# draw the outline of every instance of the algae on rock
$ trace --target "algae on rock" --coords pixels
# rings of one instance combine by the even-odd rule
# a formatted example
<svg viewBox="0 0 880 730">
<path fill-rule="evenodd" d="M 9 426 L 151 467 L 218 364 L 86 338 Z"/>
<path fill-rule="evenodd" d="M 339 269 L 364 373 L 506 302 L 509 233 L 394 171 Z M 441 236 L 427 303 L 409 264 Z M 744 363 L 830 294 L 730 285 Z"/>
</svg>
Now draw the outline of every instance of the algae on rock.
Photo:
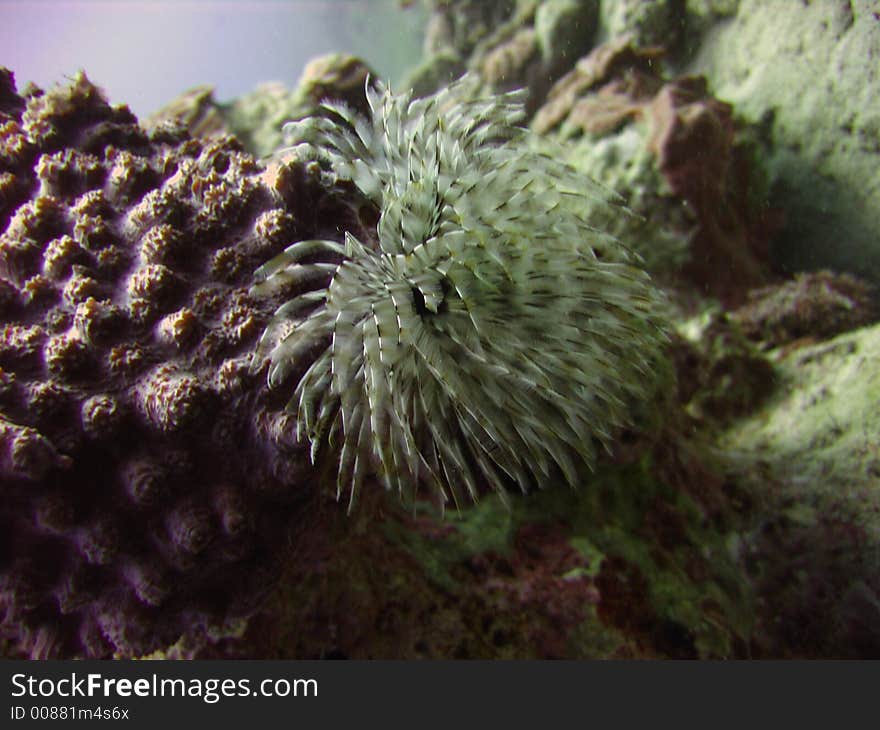
<svg viewBox="0 0 880 730">
<path fill-rule="evenodd" d="M 773 182 L 773 196 L 786 211 L 786 226 L 772 248 L 775 261 L 791 270 L 826 268 L 859 274 L 877 282 L 880 278 L 880 244 L 877 234 L 880 206 L 880 96 L 876 92 L 880 78 L 877 61 L 880 56 L 880 26 L 876 19 L 876 3 L 868 0 L 845 3 L 770 3 L 759 0 L 741 0 L 735 16 L 711 27 L 692 63 L 693 70 L 708 75 L 716 94 L 735 104 L 739 112 L 760 125 L 772 143 L 767 165 Z"/>
<path fill-rule="evenodd" d="M 876 657 L 880 651 L 880 415 L 877 409 L 880 398 L 880 326 L 873 325 L 794 351 L 776 350 L 777 392 L 756 413 L 735 423 L 719 440 L 719 447 L 728 454 L 736 477 L 761 505 L 751 529 L 744 533 L 743 551 L 751 565 L 758 596 L 767 609 L 756 627 L 755 649 L 765 656 L 799 656 Z"/>
</svg>

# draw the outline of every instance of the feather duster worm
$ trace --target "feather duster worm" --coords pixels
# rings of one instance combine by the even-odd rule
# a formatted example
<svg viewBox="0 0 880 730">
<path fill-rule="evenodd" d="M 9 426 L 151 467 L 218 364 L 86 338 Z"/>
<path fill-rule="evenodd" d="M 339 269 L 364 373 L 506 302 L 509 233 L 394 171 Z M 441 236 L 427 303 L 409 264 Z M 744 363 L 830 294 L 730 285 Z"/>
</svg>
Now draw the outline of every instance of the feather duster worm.
<svg viewBox="0 0 880 730">
<path fill-rule="evenodd" d="M 318 148 L 339 178 L 351 181 L 380 210 L 376 242 L 363 242 L 347 231 L 344 241 L 310 240 L 295 243 L 256 272 L 255 294 L 287 297 L 263 336 L 252 364 L 258 369 L 267 362 L 270 388 L 296 381 L 289 407 L 296 413 L 297 438 L 311 443 L 313 460 L 326 443 L 338 460 L 338 493 L 354 496 L 367 475 L 375 474 L 388 488 L 404 492 L 422 482 L 435 486 L 445 498 L 476 497 L 484 484 L 502 492 L 511 480 L 524 489 L 559 478 L 574 486 L 595 462 L 597 447 L 609 447 L 614 430 L 628 421 L 629 403 L 648 394 L 664 343 L 663 299 L 623 243 L 593 227 L 584 212 L 608 200 L 609 194 L 557 159 L 538 150 L 519 122 L 523 118 L 522 93 L 482 96 L 473 77 L 466 77 L 432 97 L 415 100 L 380 86 L 366 89 L 373 119 L 364 119 L 341 104 L 325 103 L 322 115 L 287 125 L 290 143 Z"/>
</svg>

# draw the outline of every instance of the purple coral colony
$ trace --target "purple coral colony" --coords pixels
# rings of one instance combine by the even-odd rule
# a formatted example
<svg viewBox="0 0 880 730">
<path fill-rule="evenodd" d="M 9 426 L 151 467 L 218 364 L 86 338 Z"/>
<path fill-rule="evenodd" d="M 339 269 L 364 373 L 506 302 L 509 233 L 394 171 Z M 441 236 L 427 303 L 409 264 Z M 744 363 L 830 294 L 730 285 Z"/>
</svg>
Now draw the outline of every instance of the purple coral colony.
<svg viewBox="0 0 880 730">
<path fill-rule="evenodd" d="M 18 650 L 34 657 L 140 656 L 174 643 L 184 632 L 215 617 L 243 617 L 253 610 L 276 580 L 284 534 L 311 497 L 283 407 L 263 385 L 263 375 L 248 375 L 248 355 L 271 311 L 248 296 L 253 270 L 295 234 L 319 233 L 309 227 L 321 211 L 293 215 L 308 197 L 308 180 L 281 174 L 270 179 L 232 137 L 203 142 L 166 126 L 148 135 L 126 107 L 112 107 L 82 73 L 65 87 L 19 97 L 10 71 L 0 72 L 0 348 L 0 615 Z"/>
</svg>

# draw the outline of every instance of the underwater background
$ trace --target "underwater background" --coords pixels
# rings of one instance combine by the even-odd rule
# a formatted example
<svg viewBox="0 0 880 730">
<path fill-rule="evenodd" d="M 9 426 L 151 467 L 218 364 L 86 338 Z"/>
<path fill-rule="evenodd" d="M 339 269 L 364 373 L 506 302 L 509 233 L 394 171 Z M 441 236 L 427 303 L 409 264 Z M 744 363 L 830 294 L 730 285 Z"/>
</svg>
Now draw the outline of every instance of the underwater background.
<svg viewBox="0 0 880 730">
<path fill-rule="evenodd" d="M 293 85 L 310 59 L 340 50 L 365 58 L 379 75 L 396 83 L 420 57 L 428 9 L 417 4 L 402 13 L 398 0 L 258 0 L 246 2 L 219 0 L 132 0 L 120 3 L 97 0 L 41 0 L 37 2 L 6 0 L 0 4 L 0 41 L 4 49 L 4 63 L 15 70 L 21 83 L 28 81 L 46 87 L 83 68 L 96 78 L 112 103 L 127 103 L 139 117 L 149 115 L 191 87 L 211 85 L 222 102 L 250 92 L 261 82 L 278 81 Z"/>
<path fill-rule="evenodd" d="M 871 0 L 453 0 L 334 2 L 6 2 L 0 6 L 0 181 L 0 656 L 35 658 L 872 658 L 880 656 L 880 351 L 876 286 L 880 277 L 880 8 Z M 407 316 L 426 330 L 441 352 L 480 356 L 406 359 Z M 300 305 L 328 327 L 309 340 Z M 339 348 L 351 320 L 358 347 Z M 440 486 L 416 488 L 428 471 Z"/>
</svg>

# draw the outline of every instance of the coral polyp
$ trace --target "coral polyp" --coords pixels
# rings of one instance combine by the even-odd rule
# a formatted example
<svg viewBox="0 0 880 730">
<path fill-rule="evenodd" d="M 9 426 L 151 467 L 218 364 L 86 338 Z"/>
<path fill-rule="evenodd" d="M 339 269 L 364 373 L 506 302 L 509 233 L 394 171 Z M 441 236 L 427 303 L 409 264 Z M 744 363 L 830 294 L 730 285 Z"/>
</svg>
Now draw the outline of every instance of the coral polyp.
<svg viewBox="0 0 880 730">
<path fill-rule="evenodd" d="M 353 498 L 364 481 L 373 474 L 388 488 L 409 494 L 418 483 L 434 487 L 444 499 L 476 498 L 486 485 L 502 493 L 515 484 L 524 490 L 556 480 L 579 485 L 602 447 L 610 447 L 616 430 L 629 421 L 632 402 L 648 395 L 665 343 L 663 299 L 626 245 L 593 226 L 586 211 L 614 203 L 608 193 L 541 149 L 521 126 L 523 93 L 484 95 L 473 77 L 467 76 L 433 96 L 415 100 L 379 84 L 366 88 L 372 119 L 364 119 L 342 104 L 326 102 L 320 115 L 287 125 L 290 146 L 308 145 L 322 155 L 339 179 L 351 181 L 379 212 L 375 240 L 360 240 L 349 230 L 342 241 L 310 240 L 297 242 L 257 271 L 254 294 L 283 299 L 252 361 L 257 368 L 269 360 L 268 381 L 272 388 L 292 384 L 298 438 L 311 444 L 313 460 L 327 447 L 337 460 L 337 493 Z"/>
</svg>

